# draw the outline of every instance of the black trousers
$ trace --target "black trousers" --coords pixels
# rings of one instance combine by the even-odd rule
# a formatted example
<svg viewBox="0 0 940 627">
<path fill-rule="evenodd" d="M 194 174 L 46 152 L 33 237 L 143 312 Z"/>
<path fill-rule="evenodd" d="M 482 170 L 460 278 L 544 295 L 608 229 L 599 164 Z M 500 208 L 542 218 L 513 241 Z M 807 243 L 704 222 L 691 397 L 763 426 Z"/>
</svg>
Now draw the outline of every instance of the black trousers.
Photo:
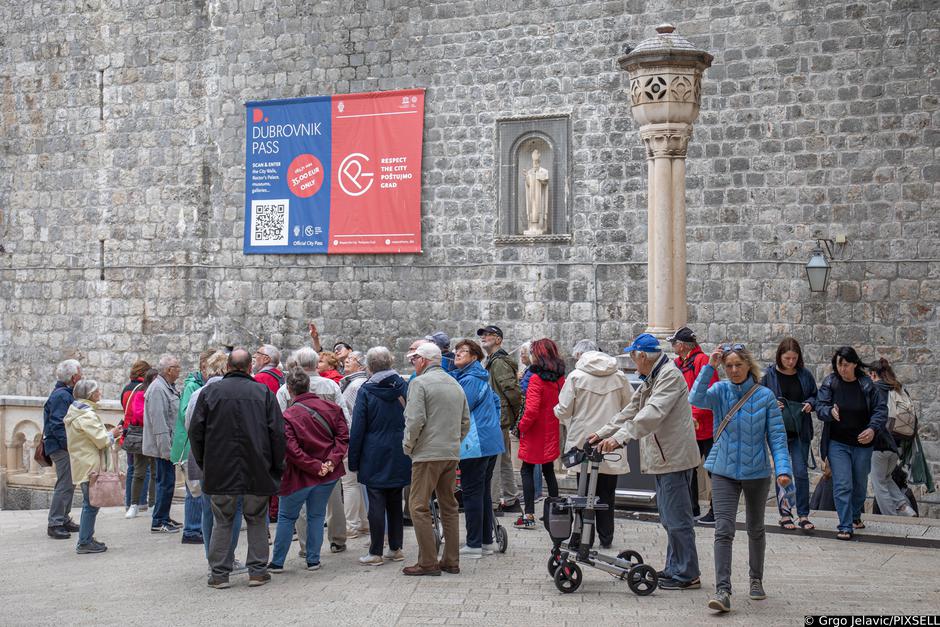
<svg viewBox="0 0 940 627">
<path fill-rule="evenodd" d="M 701 515 L 699 500 L 698 472 L 697 469 L 692 469 L 690 488 L 690 493 L 692 501 L 693 516 L 697 517 Z M 702 460 L 707 458 L 713 445 L 713 439 L 710 438 L 705 440 L 697 440 L 697 444 L 700 452 L 700 456 Z M 709 508 L 711 510 L 711 502 Z"/>
<path fill-rule="evenodd" d="M 608 510 L 598 510 L 594 512 L 595 522 L 597 534 L 602 545 L 612 545 L 614 533 L 614 510 L 615 492 L 619 475 L 598 474 L 595 494 L 598 498 L 599 503 L 608 505 Z M 581 474 L 577 473 L 577 479 L 580 483 Z"/>
<path fill-rule="evenodd" d="M 368 516 L 370 531 L 370 543 L 369 554 L 377 556 L 383 555 L 384 539 L 386 531 L 386 517 L 388 522 L 388 533 L 389 547 L 391 551 L 401 550 L 403 543 L 403 505 L 402 488 L 377 488 L 367 487 L 368 503 Z"/>
<path fill-rule="evenodd" d="M 523 461 L 520 472 L 523 486 L 524 510 L 525 514 L 534 514 L 534 497 L 535 493 L 534 482 L 534 471 L 535 465 Z M 541 465 L 543 479 L 546 483 L 549 495 L 556 498 L 559 494 L 557 481 L 554 472 L 553 462 L 548 462 Z"/>
</svg>

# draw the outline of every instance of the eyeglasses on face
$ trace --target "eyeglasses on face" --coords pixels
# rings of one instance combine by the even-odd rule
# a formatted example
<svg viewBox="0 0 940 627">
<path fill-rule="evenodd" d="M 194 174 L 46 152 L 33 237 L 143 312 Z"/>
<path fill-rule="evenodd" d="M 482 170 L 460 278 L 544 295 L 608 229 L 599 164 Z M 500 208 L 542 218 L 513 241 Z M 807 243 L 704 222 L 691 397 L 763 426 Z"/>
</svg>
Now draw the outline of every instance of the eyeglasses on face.
<svg viewBox="0 0 940 627">
<path fill-rule="evenodd" d="M 466 348 L 460 348 L 455 351 L 455 355 L 458 354 L 469 354 L 471 353 L 470 349 Z"/>
<path fill-rule="evenodd" d="M 725 354 L 732 352 L 742 351 L 746 349 L 745 345 L 741 343 L 725 343 L 718 346 L 724 355 Z"/>
</svg>

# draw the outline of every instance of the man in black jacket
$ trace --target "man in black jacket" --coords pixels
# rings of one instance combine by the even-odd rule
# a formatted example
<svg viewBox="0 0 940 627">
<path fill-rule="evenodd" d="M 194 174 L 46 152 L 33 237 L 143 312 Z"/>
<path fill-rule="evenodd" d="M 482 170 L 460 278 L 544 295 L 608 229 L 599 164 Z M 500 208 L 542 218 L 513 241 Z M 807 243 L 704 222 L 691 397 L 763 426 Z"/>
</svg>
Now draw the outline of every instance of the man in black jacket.
<svg viewBox="0 0 940 627">
<path fill-rule="evenodd" d="M 207 584 L 214 588 L 229 588 L 229 575 L 233 567 L 230 538 L 239 499 L 243 500 L 243 513 L 247 525 L 249 586 L 260 586 L 271 580 L 267 568 L 269 548 L 266 525 L 267 506 L 270 497 L 277 494 L 284 465 L 286 447 L 283 417 L 275 397 L 267 387 L 254 381 L 251 376 L 251 355 L 244 348 L 237 348 L 229 355 L 227 373 L 222 381 L 206 388 L 197 399 L 189 431 L 192 452 L 196 462 L 203 471 L 202 490 L 210 496 L 214 520 L 214 529 L 210 543 L 208 559 L 212 572 Z"/>
</svg>

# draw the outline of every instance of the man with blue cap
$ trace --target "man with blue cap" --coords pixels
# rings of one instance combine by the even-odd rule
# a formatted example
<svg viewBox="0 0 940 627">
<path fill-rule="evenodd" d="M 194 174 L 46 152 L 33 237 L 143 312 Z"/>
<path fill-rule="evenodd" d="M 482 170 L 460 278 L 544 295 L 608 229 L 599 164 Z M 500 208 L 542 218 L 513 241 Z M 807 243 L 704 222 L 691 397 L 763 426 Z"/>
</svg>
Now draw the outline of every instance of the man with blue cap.
<svg viewBox="0 0 940 627">
<path fill-rule="evenodd" d="M 666 590 L 697 589 L 701 587 L 699 566 L 695 542 L 690 487 L 691 475 L 700 463 L 686 381 L 681 372 L 663 352 L 657 339 L 652 334 L 640 334 L 624 351 L 635 361 L 642 383 L 626 407 L 588 439 L 604 452 L 611 452 L 623 446 L 630 440 L 640 440 L 642 473 L 655 475 L 657 504 L 661 522 L 668 535 L 665 568 L 659 572 L 659 588 Z"/>
</svg>

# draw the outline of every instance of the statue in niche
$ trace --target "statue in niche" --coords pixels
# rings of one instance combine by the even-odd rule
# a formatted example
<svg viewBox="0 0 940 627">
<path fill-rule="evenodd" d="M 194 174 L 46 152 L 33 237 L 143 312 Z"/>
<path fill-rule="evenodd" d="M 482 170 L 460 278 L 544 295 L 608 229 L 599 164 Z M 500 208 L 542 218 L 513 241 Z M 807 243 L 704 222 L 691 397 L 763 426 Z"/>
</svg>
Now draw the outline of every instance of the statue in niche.
<svg viewBox="0 0 940 627">
<path fill-rule="evenodd" d="M 532 167 L 528 170 L 523 172 L 523 177 L 525 184 L 526 212 L 528 228 L 523 232 L 528 236 L 545 234 L 547 229 L 549 187 L 549 171 L 540 165 L 540 153 L 537 148 L 531 152 L 532 160 Z"/>
</svg>

